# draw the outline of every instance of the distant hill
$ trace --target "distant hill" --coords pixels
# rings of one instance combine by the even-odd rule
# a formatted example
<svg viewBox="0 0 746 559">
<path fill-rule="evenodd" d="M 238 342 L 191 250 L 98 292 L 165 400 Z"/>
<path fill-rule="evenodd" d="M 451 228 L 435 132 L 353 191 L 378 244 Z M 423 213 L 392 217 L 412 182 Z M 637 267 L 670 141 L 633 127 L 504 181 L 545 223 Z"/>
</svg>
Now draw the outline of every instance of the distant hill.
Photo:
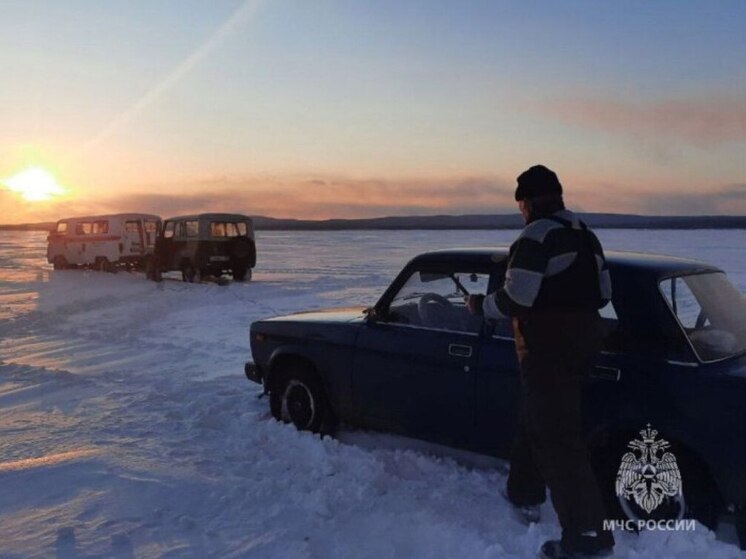
<svg viewBox="0 0 746 559">
<path fill-rule="evenodd" d="M 255 229 L 260 230 L 400 230 L 430 230 L 477 229 L 519 229 L 523 227 L 523 221 L 519 214 L 506 215 L 447 215 L 388 217 L 365 219 L 298 220 L 290 219 L 281 219 L 258 216 L 254 217 Z M 620 214 L 580 213 L 579 216 L 592 228 L 656 229 L 746 229 L 746 216 L 644 216 Z"/>
<path fill-rule="evenodd" d="M 19 224 L 14 224 L 0 225 L 0 231 L 50 231 L 55 227 L 55 222 L 43 222 L 39 223 Z"/>
<path fill-rule="evenodd" d="M 523 224 L 520 214 L 486 215 L 447 215 L 387 217 L 364 219 L 305 220 L 272 218 L 263 216 L 254 216 L 254 222 L 256 230 L 298 230 L 317 231 L 340 230 L 443 230 L 466 229 L 521 229 Z M 637 229 L 746 229 L 746 216 L 651 216 L 597 213 L 579 213 L 580 217 L 591 227 L 599 229 L 606 228 Z M 55 222 L 44 222 L 15 225 L 0 225 L 0 231 L 51 231 Z"/>
</svg>

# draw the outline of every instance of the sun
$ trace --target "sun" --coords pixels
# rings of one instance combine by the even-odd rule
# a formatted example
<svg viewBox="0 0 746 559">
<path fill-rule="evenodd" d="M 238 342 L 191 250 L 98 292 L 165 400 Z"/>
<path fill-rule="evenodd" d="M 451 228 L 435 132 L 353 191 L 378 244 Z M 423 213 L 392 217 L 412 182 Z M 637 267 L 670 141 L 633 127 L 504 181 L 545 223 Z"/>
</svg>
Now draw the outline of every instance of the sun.
<svg viewBox="0 0 746 559">
<path fill-rule="evenodd" d="M 20 172 L 7 179 L 1 181 L 10 191 L 18 193 L 27 201 L 39 201 L 48 200 L 55 196 L 59 196 L 66 193 L 65 188 L 59 184 L 53 175 L 43 169 L 36 167 L 31 167 Z"/>
</svg>

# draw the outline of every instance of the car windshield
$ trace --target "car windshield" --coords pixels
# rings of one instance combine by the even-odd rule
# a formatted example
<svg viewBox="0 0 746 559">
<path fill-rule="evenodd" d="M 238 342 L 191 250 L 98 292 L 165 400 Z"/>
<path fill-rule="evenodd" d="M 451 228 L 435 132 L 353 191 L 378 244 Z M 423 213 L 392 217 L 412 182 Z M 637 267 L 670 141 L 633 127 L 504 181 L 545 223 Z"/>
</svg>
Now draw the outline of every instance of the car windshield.
<svg viewBox="0 0 746 559">
<path fill-rule="evenodd" d="M 746 300 L 736 287 L 729 281 L 724 273 L 707 273 L 669 278 L 660 283 L 661 291 L 701 361 L 714 361 L 746 352 Z"/>
</svg>

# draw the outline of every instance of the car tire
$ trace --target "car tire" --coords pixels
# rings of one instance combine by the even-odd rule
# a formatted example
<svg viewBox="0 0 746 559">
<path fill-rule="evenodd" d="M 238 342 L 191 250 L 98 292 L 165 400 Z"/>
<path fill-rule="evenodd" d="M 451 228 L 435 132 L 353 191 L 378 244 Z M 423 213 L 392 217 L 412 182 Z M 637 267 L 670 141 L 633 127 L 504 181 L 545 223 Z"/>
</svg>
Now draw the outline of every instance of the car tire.
<svg viewBox="0 0 746 559">
<path fill-rule="evenodd" d="M 53 270 L 61 270 L 68 269 L 69 267 L 68 263 L 65 257 L 61 255 L 56 255 L 53 260 Z"/>
<path fill-rule="evenodd" d="M 292 363 L 275 373 L 270 390 L 270 409 L 274 418 L 285 423 L 292 423 L 298 430 L 326 434 L 330 433 L 333 429 L 333 416 L 322 384 L 320 380 L 310 367 L 299 363 Z"/>
<path fill-rule="evenodd" d="M 682 497 L 669 498 L 648 517 L 635 515 L 638 507 L 617 496 L 615 488 L 617 474 L 622 457 L 627 450 L 626 442 L 619 441 L 610 445 L 600 452 L 593 452 L 596 475 L 608 518 L 621 521 L 656 520 L 676 520 L 680 518 L 695 519 L 710 529 L 715 529 L 723 511 L 722 500 L 716 485 L 704 466 L 688 452 L 677 445 L 672 445 L 672 452 L 676 457 L 682 480 Z"/>
</svg>

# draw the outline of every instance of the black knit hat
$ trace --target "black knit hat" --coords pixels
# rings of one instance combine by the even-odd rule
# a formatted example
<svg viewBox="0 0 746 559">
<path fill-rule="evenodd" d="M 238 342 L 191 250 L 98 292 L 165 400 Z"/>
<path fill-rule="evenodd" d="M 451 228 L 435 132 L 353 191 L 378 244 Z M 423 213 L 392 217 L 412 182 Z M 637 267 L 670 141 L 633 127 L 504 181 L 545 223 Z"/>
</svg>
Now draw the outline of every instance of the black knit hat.
<svg viewBox="0 0 746 559">
<path fill-rule="evenodd" d="M 562 195 L 562 187 L 555 173 L 543 165 L 534 165 L 517 177 L 518 186 L 515 192 L 515 200 L 517 201 L 548 195 Z"/>
</svg>

